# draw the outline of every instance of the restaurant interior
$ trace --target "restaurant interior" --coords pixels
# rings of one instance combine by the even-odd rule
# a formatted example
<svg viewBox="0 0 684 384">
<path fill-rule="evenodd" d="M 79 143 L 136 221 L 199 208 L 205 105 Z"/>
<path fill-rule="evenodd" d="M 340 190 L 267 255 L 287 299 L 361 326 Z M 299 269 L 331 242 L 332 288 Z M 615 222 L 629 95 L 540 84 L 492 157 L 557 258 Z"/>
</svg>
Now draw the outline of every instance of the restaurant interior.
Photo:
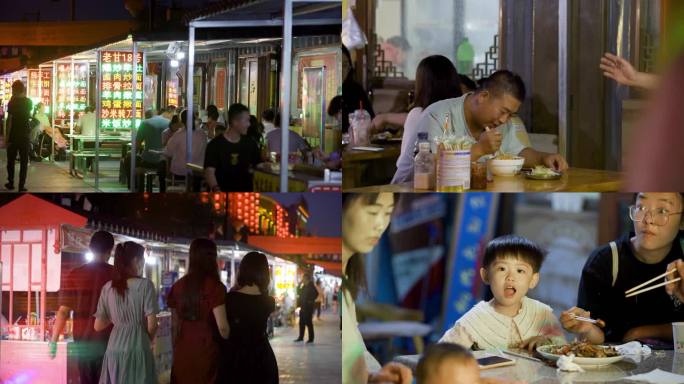
<svg viewBox="0 0 684 384">
<path fill-rule="evenodd" d="M 402 363 L 416 372 L 416 364 L 428 347 L 438 342 L 457 320 L 482 300 L 489 301 L 492 297 L 492 289 L 483 283 L 479 270 L 482 265 L 486 246 L 490 240 L 505 235 L 522 236 L 542 248 L 545 254 L 539 273 L 539 283 L 527 292 L 527 296 L 551 307 L 554 317 L 559 318 L 562 312 L 578 306 L 578 291 L 585 264 L 599 247 L 604 247 L 634 229 L 629 210 L 635 202 L 635 195 L 623 193 L 533 193 L 517 194 L 474 192 L 466 194 L 397 194 L 389 226 L 371 252 L 365 255 L 363 262 L 368 289 L 355 300 L 359 331 L 368 350 L 382 366 L 391 361 Z M 599 366 L 582 366 L 587 370 L 580 372 L 557 369 L 554 361 L 546 365 L 540 354 L 510 355 L 505 350 L 500 356 L 515 360 L 515 365 L 489 369 L 482 367 L 481 376 L 528 383 L 621 382 L 628 376 L 650 371 L 656 368 L 680 375 L 684 374 L 681 353 L 674 354 L 672 340 L 654 338 L 637 340 L 652 347 L 653 354 Z M 580 339 L 579 335 L 563 331 L 567 343 Z M 678 248 L 683 240 L 681 229 L 672 246 Z M 662 286 L 650 291 L 667 297 Z M 471 351 L 477 358 L 482 352 L 474 345 Z M 518 315 L 512 323 L 521 321 Z"/>
<path fill-rule="evenodd" d="M 526 129 L 527 146 L 543 152 L 560 154 L 570 166 L 547 179 L 527 177 L 534 169 L 517 168 L 514 175 L 488 177 L 486 187 L 462 184 L 457 190 L 482 190 L 504 192 L 566 191 L 625 191 L 625 177 L 633 154 L 643 155 L 643 151 L 635 150 L 635 144 L 647 135 L 647 124 L 640 119 L 651 110 L 649 104 L 660 87 L 651 90 L 619 84 L 607 76 L 599 66 L 604 53 L 608 52 L 626 59 L 638 73 L 661 74 L 668 72 L 683 45 L 684 38 L 678 28 L 684 15 L 683 3 L 669 0 L 604 2 L 584 1 L 438 0 L 427 2 L 412 0 L 356 0 L 352 6 L 343 8 L 343 19 L 351 24 L 345 44 L 349 49 L 351 74 L 346 79 L 359 85 L 368 94 L 370 124 L 359 124 L 361 131 L 368 132 L 367 137 L 347 130 L 343 140 L 343 190 L 361 192 L 408 192 L 426 189 L 409 182 L 392 181 L 404 141 L 403 126 L 393 117 L 410 111 L 415 101 L 417 68 L 422 59 L 431 55 L 443 55 L 451 61 L 459 74 L 467 76 L 474 85 L 498 70 L 506 69 L 520 76 L 527 90 L 525 98 L 510 120 L 519 119 Z M 410 159 L 419 152 L 414 137 L 409 137 Z M 660 141 L 666 141 L 664 134 L 658 129 Z M 430 185 L 431 190 L 449 191 Z"/>
</svg>

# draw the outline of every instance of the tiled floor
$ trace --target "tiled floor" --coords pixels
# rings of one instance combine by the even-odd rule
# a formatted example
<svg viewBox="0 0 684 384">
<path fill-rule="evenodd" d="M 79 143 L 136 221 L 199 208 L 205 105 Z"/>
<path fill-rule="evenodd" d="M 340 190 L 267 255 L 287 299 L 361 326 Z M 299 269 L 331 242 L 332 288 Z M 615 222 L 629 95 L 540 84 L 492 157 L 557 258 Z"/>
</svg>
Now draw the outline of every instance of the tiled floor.
<svg viewBox="0 0 684 384">
<path fill-rule="evenodd" d="M 296 343 L 292 341 L 298 337 L 298 328 L 290 327 L 284 327 L 276 328 L 275 335 L 271 342 L 278 364 L 281 384 L 320 383 L 332 384 L 341 383 L 341 343 L 339 323 L 339 316 L 328 310 L 322 314 L 322 321 L 314 320 L 314 328 L 315 340 L 314 344 Z"/>
</svg>

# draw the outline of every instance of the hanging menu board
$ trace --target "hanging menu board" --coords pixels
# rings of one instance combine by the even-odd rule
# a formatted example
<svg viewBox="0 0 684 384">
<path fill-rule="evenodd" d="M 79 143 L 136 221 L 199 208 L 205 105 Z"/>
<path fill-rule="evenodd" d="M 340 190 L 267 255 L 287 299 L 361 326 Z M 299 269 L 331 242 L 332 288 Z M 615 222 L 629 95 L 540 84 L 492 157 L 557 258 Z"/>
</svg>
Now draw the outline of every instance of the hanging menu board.
<svg viewBox="0 0 684 384">
<path fill-rule="evenodd" d="M 132 52 L 124 51 L 103 51 L 100 56 L 101 76 L 101 91 L 99 96 L 101 100 L 100 123 L 100 128 L 106 130 L 129 129 L 133 126 L 134 120 L 132 113 L 134 65 Z M 138 127 L 142 119 L 143 111 L 143 58 L 142 53 L 138 52 L 135 62 L 136 90 L 135 89 L 136 107 L 135 126 Z"/>
<path fill-rule="evenodd" d="M 45 107 L 45 113 L 50 113 L 52 82 L 52 67 L 47 67 L 39 69 L 28 69 L 28 96 L 32 101 L 34 106 L 39 103 L 43 103 Z"/>
<path fill-rule="evenodd" d="M 55 100 L 56 106 L 55 115 L 55 119 L 58 124 L 67 124 L 71 119 L 72 110 L 74 122 L 83 114 L 88 102 L 88 97 L 87 93 L 88 87 L 88 63 L 84 62 L 69 63 L 58 63 L 56 70 L 56 91 Z"/>
<path fill-rule="evenodd" d="M 7 105 L 8 102 L 11 97 L 11 87 L 12 81 L 10 77 L 3 77 L 1 78 L 0 79 L 0 99 L 2 100 L 3 106 Z"/>
<path fill-rule="evenodd" d="M 177 107 L 179 105 L 178 92 L 178 80 L 176 79 L 166 80 L 166 106 L 170 106 L 172 105 Z"/>
</svg>

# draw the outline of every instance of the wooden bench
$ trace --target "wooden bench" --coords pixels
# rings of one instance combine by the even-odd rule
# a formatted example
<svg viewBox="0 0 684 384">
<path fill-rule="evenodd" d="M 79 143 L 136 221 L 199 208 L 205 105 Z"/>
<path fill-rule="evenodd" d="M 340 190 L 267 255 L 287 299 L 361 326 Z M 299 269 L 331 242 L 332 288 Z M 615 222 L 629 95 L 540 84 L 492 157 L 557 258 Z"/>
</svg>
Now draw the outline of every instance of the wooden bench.
<svg viewBox="0 0 684 384">
<path fill-rule="evenodd" d="M 74 176 L 82 178 L 86 174 L 88 166 L 88 159 L 93 159 L 96 157 L 96 153 L 93 151 L 80 151 L 78 152 L 71 152 L 70 157 L 70 174 Z M 98 160 L 103 159 L 107 159 L 111 158 L 111 154 L 105 153 L 99 153 Z M 82 170 L 82 174 L 77 173 L 80 170 Z"/>
</svg>

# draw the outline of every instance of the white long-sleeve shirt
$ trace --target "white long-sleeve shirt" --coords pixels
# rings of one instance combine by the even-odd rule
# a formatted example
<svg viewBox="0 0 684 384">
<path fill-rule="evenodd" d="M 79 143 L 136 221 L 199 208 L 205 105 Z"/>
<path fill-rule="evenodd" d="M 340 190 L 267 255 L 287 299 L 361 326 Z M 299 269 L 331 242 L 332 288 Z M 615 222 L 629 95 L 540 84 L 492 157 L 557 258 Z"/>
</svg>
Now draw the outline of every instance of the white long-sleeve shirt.
<svg viewBox="0 0 684 384">
<path fill-rule="evenodd" d="M 402 137 L 401 152 L 396 164 L 397 169 L 391 183 L 396 184 L 411 181 L 413 180 L 414 162 L 415 153 L 414 155 L 415 144 L 417 140 L 417 136 L 419 129 L 419 122 L 421 121 L 423 109 L 419 107 L 415 107 L 409 111 L 404 124 Z"/>
<path fill-rule="evenodd" d="M 549 337 L 554 344 L 565 344 L 565 338 L 560 323 L 549 306 L 536 300 L 524 296 L 518 315 L 511 317 L 496 312 L 491 302 L 481 301 L 461 317 L 442 337 L 439 341 L 458 344 L 470 349 L 475 342 L 480 349 L 503 349 L 515 347 L 521 342 L 537 336 Z"/>
</svg>

